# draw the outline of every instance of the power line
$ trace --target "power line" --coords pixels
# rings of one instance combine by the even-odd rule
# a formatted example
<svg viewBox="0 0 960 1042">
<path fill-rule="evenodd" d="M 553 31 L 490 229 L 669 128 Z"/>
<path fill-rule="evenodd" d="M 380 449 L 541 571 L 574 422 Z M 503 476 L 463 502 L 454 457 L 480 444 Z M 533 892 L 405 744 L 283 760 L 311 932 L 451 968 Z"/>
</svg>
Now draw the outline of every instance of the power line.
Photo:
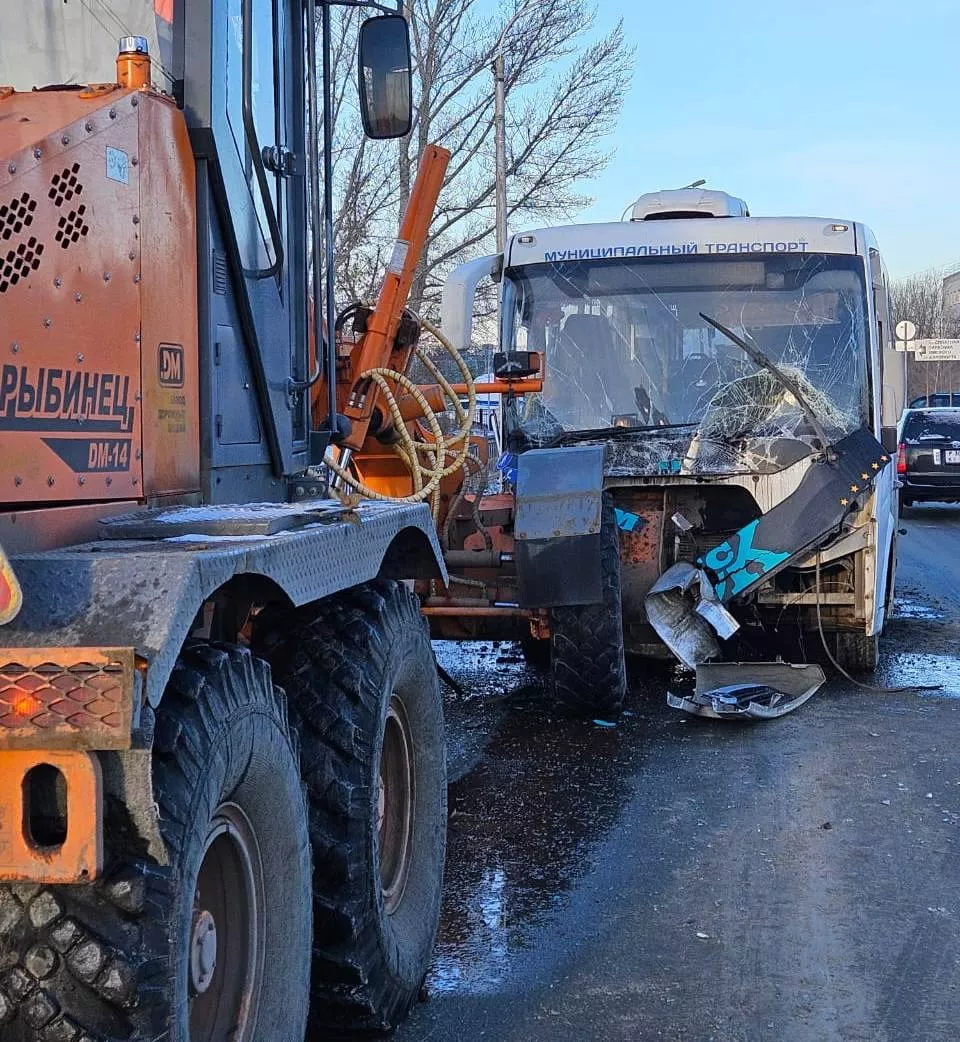
<svg viewBox="0 0 960 1042">
<path fill-rule="evenodd" d="M 943 265 L 937 265 L 917 270 L 907 274 L 904 278 L 908 279 L 925 275 L 939 275 L 942 277 L 956 273 L 960 273 L 960 257 L 956 260 Z"/>
</svg>

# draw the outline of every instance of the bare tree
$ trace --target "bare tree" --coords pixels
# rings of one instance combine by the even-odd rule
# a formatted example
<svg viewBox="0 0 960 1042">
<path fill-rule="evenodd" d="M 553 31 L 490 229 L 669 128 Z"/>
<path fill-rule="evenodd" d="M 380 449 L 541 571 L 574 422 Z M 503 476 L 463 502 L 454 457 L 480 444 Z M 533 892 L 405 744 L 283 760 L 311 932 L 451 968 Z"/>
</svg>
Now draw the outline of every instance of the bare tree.
<svg viewBox="0 0 960 1042">
<path fill-rule="evenodd" d="M 508 0 L 496 15 L 487 15 L 478 0 L 406 0 L 415 67 L 415 118 L 412 132 L 399 143 L 370 144 L 359 135 L 354 91 L 343 88 L 336 97 L 335 154 L 337 208 L 338 289 L 344 299 L 370 298 L 390 252 L 399 214 L 411 185 L 420 153 L 429 142 L 451 149 L 453 156 L 411 297 L 413 307 L 434 310 L 445 273 L 463 259 L 493 249 L 495 201 L 492 66 L 504 24 L 520 7 L 520 0 Z M 606 139 L 615 127 L 631 71 L 632 55 L 620 24 L 605 36 L 593 39 L 594 0 L 541 0 L 521 13 L 502 42 L 506 63 L 509 212 L 512 227 L 568 220 L 591 202 L 579 186 L 609 163 L 612 151 Z M 346 66 L 355 64 L 357 14 L 349 9 L 338 13 L 335 60 L 342 70 L 336 82 L 346 84 Z"/>
<path fill-rule="evenodd" d="M 916 325 L 918 338 L 960 337 L 960 316 L 947 313 L 944 307 L 943 281 L 944 269 L 931 269 L 892 281 L 892 300 L 895 322 L 908 319 Z M 908 396 L 928 395 L 938 391 L 960 391 L 960 361 L 918 361 L 911 353 L 908 357 Z"/>
<path fill-rule="evenodd" d="M 892 281 L 891 296 L 895 321 L 910 320 L 916 325 L 918 338 L 937 337 L 943 335 L 943 311 L 942 273 L 932 269 Z"/>
</svg>

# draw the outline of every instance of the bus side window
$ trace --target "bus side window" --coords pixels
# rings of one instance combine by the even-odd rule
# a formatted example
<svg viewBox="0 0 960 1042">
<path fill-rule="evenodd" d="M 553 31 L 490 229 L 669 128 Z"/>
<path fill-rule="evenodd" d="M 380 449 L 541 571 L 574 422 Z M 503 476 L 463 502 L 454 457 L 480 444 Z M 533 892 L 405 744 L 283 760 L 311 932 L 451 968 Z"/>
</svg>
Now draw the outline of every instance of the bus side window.
<svg viewBox="0 0 960 1042">
<path fill-rule="evenodd" d="M 880 350 L 891 347 L 892 325 L 890 313 L 891 309 L 885 276 L 881 264 L 879 251 L 871 247 L 869 251 L 871 280 L 878 327 L 878 343 Z"/>
</svg>

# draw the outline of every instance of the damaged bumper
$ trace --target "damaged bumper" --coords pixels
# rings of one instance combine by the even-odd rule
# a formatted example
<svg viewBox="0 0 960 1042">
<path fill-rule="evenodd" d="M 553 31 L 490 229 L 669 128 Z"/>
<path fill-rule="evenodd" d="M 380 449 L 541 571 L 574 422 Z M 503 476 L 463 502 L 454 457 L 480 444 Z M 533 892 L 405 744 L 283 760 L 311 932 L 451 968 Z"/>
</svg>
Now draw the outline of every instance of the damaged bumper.
<svg viewBox="0 0 960 1042">
<path fill-rule="evenodd" d="M 721 663 L 721 641 L 732 636 L 740 625 L 725 605 L 736 603 L 786 568 L 803 560 L 841 532 L 846 517 L 871 493 L 877 478 L 890 460 L 870 431 L 861 428 L 834 444 L 832 457 L 821 456 L 807 471 L 792 494 L 721 543 L 698 555 L 694 563 L 679 561 L 662 574 L 645 597 L 646 615 L 659 637 L 682 663 L 697 672 L 696 693 L 690 698 L 669 695 L 668 702 L 673 707 L 706 716 L 770 718 L 784 715 L 808 700 L 824 682 L 823 671 L 815 665 L 796 666 L 784 663 Z"/>
<path fill-rule="evenodd" d="M 825 683 L 825 676 L 820 666 L 813 664 L 798 665 L 780 662 L 750 662 L 746 663 L 705 663 L 697 667 L 695 692 L 688 698 L 667 692 L 668 705 L 692 714 L 717 719 L 745 718 L 768 719 L 783 716 L 804 704 Z"/>
<path fill-rule="evenodd" d="M 846 518 L 871 491 L 875 481 L 890 459 L 868 429 L 859 429 L 836 443 L 832 459 L 821 458 L 810 467 L 793 493 L 759 518 L 749 522 L 727 540 L 700 555 L 695 564 L 680 562 L 667 570 L 652 587 L 645 600 L 649 620 L 662 640 L 684 664 L 692 668 L 720 656 L 718 638 L 726 639 L 737 630 L 737 621 L 723 606 L 748 593 L 835 536 Z"/>
</svg>

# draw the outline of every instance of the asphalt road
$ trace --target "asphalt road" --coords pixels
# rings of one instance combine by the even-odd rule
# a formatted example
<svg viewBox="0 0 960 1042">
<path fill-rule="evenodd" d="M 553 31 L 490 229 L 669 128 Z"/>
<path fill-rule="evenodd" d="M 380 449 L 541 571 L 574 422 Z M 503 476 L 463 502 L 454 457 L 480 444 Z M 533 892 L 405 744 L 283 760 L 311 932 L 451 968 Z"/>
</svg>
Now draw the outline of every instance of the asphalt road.
<svg viewBox="0 0 960 1042">
<path fill-rule="evenodd" d="M 452 772 L 450 836 L 444 911 L 437 951 L 422 1003 L 395 1037 L 398 1042 L 668 1041 L 681 1042 L 953 1042 L 960 1038 L 960 617 L 960 508 L 920 507 L 908 512 L 898 574 L 898 612 L 882 639 L 882 682 L 941 682 L 941 693 L 874 693 L 833 680 L 803 708 L 782 720 L 743 726 L 691 719 L 664 706 L 665 676 L 647 675 L 636 682 L 627 716 L 613 729 L 554 717 L 537 682 L 508 645 L 468 654 L 443 646 L 441 660 L 468 687 L 468 699 L 449 703 Z"/>
</svg>

